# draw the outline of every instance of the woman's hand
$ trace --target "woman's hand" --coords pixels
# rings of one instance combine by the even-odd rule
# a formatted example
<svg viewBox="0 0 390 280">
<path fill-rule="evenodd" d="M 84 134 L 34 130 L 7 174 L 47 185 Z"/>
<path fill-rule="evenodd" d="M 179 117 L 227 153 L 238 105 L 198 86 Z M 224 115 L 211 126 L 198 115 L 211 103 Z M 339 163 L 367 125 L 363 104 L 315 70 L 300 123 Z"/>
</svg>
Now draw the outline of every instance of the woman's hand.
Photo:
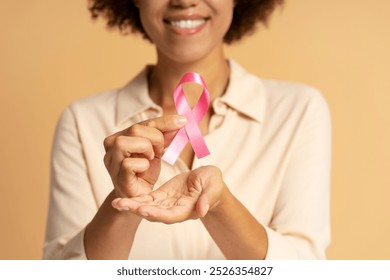
<svg viewBox="0 0 390 280">
<path fill-rule="evenodd" d="M 186 120 L 184 116 L 172 115 L 153 119 L 134 125 L 124 130 L 107 137 L 104 141 L 104 146 L 106 151 L 104 162 L 114 184 L 116 197 L 127 198 L 149 194 L 158 178 L 161 167 L 161 157 L 165 148 L 169 145 L 178 130 L 186 124 Z"/>
<path fill-rule="evenodd" d="M 112 205 L 119 210 L 128 210 L 150 221 L 162 222 L 168 224 L 180 222 L 190 219 L 196 219 L 205 216 L 209 210 L 212 210 L 220 204 L 223 192 L 226 187 L 222 179 L 222 175 L 219 169 L 213 166 L 204 166 L 190 172 L 180 174 L 171 179 L 155 191 L 130 198 L 118 198 L 112 201 Z"/>
</svg>

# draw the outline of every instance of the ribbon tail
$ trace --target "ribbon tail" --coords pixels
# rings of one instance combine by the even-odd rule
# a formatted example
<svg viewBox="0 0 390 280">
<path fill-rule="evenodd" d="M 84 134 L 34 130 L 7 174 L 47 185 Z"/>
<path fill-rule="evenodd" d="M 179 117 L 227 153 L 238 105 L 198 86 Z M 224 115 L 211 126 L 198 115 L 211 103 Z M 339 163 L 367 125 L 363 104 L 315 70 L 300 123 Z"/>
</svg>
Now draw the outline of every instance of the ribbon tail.
<svg viewBox="0 0 390 280">
<path fill-rule="evenodd" d="M 179 131 L 164 154 L 161 159 L 166 162 L 172 165 L 174 165 L 180 155 L 182 151 L 185 147 L 188 141 L 188 139 L 185 131 L 183 127 L 182 129 L 179 130 Z"/>
<path fill-rule="evenodd" d="M 209 155 L 210 153 L 207 146 L 204 138 L 194 118 L 187 117 L 188 123 L 185 128 L 188 138 L 197 157 L 199 159 Z"/>
</svg>

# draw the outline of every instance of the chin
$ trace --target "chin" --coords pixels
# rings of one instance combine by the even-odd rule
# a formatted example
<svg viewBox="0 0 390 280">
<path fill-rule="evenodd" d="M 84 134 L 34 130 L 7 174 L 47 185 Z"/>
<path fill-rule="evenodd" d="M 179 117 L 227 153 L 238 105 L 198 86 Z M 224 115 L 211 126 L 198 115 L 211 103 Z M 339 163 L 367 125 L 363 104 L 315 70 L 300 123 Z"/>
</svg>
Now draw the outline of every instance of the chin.
<svg viewBox="0 0 390 280">
<path fill-rule="evenodd" d="M 202 48 L 196 47 L 192 46 L 188 47 L 183 46 L 175 50 L 171 49 L 170 50 L 169 52 L 165 52 L 164 56 L 168 57 L 170 60 L 180 64 L 186 64 L 195 63 L 207 58 L 208 57 L 212 54 L 214 49 L 212 48 Z"/>
</svg>

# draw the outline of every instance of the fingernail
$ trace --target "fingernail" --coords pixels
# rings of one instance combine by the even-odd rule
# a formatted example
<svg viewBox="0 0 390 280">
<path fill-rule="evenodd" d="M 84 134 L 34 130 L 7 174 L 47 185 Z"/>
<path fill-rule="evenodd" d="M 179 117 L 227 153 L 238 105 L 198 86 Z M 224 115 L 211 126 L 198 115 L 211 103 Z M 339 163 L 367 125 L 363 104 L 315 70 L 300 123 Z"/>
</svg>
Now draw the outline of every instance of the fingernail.
<svg viewBox="0 0 390 280">
<path fill-rule="evenodd" d="M 179 115 L 180 116 L 176 116 L 175 119 L 175 123 L 178 125 L 183 125 L 187 123 L 187 120 L 185 116 Z"/>
</svg>

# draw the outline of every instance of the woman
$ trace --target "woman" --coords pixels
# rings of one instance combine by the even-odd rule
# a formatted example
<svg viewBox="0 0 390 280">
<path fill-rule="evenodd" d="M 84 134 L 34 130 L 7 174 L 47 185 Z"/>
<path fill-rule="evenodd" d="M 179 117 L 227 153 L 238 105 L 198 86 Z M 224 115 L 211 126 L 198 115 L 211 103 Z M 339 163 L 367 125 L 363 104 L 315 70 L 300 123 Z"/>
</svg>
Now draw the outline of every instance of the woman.
<svg viewBox="0 0 390 280">
<path fill-rule="evenodd" d="M 51 195 L 44 258 L 133 259 L 266 259 L 324 258 L 329 239 L 329 210 L 330 130 L 328 109 L 321 95 L 311 87 L 285 82 L 264 80 L 250 75 L 235 62 L 224 57 L 223 44 L 235 41 L 252 30 L 258 21 L 265 22 L 274 7 L 282 2 L 277 0 L 254 1 L 212 0 L 150 0 L 134 1 L 94 0 L 90 8 L 95 17 L 101 15 L 107 17 L 109 25 L 140 32 L 155 45 L 158 59 L 156 65 L 147 67 L 123 88 L 80 100 L 67 108 L 59 121 L 53 146 Z M 187 71 L 195 71 L 203 76 L 210 91 L 211 105 L 199 126 L 211 153 L 205 161 L 195 158 L 191 145 L 187 145 L 174 166 L 163 162 L 161 157 L 179 129 L 186 125 L 186 117 L 177 114 L 171 94 L 182 76 Z M 194 107 L 199 96 L 195 88 L 187 88 L 186 95 L 189 104 Z"/>
</svg>

